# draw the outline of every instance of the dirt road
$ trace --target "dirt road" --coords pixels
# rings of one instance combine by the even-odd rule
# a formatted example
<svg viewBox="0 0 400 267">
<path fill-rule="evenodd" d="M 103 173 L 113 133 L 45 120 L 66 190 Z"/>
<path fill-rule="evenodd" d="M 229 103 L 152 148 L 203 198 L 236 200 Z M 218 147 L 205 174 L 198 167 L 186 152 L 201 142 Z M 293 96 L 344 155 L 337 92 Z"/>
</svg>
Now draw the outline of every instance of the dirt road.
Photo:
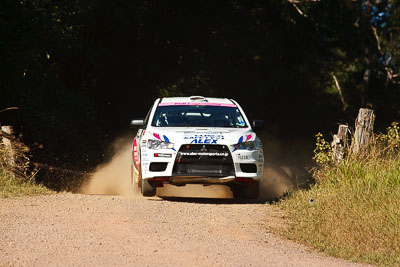
<svg viewBox="0 0 400 267">
<path fill-rule="evenodd" d="M 354 264 L 324 256 L 309 249 L 279 237 L 270 231 L 283 223 L 280 212 L 274 206 L 266 204 L 238 203 L 231 200 L 183 199 L 164 200 L 159 198 L 132 198 L 117 196 L 71 194 L 52 195 L 14 199 L 0 199 L 0 266 L 127 266 L 316 266 L 350 266 Z"/>
</svg>

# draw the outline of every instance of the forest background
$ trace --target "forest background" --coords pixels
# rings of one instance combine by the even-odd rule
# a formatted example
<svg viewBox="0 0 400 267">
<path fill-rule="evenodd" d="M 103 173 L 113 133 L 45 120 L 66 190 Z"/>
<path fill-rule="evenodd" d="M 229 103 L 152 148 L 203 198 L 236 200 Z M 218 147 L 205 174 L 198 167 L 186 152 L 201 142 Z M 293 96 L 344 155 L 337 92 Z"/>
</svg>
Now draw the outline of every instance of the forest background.
<svg viewBox="0 0 400 267">
<path fill-rule="evenodd" d="M 400 1 L 390 0 L 320 0 L 188 1 L 122 0 L 106 1 L 84 0 L 57 1 L 47 0 L 1 0 L 0 8 L 0 111 L 12 107 L 19 108 L 0 112 L 0 124 L 13 125 L 15 130 L 31 148 L 33 161 L 70 170 L 89 171 L 107 158 L 107 149 L 112 141 L 127 130 L 131 118 L 144 117 L 156 97 L 197 95 L 233 98 L 239 102 L 251 118 L 264 119 L 270 135 L 282 141 L 304 140 L 312 154 L 315 133 L 321 131 L 325 133 L 334 132 L 338 122 L 353 122 L 359 107 L 373 108 L 377 114 L 376 129 L 381 130 L 400 117 Z M 43 175 L 37 178 L 51 189 L 74 189 L 81 181 L 68 175 Z M 297 153 L 289 148 L 286 153 Z"/>
</svg>

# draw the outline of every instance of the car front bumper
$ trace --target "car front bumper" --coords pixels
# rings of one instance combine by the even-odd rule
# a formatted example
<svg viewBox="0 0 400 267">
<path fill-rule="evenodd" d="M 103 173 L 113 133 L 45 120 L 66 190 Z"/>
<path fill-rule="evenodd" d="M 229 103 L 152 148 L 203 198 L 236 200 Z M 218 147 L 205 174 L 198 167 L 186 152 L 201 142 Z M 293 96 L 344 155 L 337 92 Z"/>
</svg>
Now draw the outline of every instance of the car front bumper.
<svg viewBox="0 0 400 267">
<path fill-rule="evenodd" d="M 262 147 L 257 150 L 247 151 L 249 150 L 236 150 L 232 147 L 227 146 L 223 146 L 224 155 L 215 157 L 212 151 L 206 156 L 200 153 L 183 153 L 181 150 L 177 151 L 171 151 L 170 149 L 156 150 L 146 149 L 145 153 L 146 157 L 142 162 L 142 179 L 153 179 L 159 177 L 165 177 L 164 181 L 176 184 L 196 183 L 203 184 L 221 184 L 231 182 L 238 178 L 250 178 L 247 180 L 259 181 L 263 175 L 264 162 Z"/>
</svg>

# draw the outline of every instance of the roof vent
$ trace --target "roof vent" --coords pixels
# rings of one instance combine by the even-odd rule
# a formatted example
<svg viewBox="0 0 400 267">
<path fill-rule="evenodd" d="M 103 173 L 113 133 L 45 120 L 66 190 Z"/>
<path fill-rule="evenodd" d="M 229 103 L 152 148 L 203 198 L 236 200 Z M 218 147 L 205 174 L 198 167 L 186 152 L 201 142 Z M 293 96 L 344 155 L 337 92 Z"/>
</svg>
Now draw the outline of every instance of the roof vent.
<svg viewBox="0 0 400 267">
<path fill-rule="evenodd" d="M 202 96 L 192 96 L 188 98 L 192 101 L 203 102 L 207 102 L 206 98 Z"/>
</svg>

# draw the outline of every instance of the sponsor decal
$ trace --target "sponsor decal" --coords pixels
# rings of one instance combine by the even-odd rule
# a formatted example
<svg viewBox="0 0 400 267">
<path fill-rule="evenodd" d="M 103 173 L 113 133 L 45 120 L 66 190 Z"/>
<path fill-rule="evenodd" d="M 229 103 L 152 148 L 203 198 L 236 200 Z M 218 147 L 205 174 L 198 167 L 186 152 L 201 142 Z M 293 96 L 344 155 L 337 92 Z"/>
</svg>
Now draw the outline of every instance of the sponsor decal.
<svg viewBox="0 0 400 267">
<path fill-rule="evenodd" d="M 172 154 L 164 153 L 154 153 L 154 157 L 170 158 L 172 157 Z"/>
<path fill-rule="evenodd" d="M 248 155 L 239 155 L 241 154 L 237 155 L 237 159 L 240 160 L 249 160 L 250 158 L 250 156 Z"/>
<path fill-rule="evenodd" d="M 193 135 L 188 135 L 184 136 L 184 139 L 190 141 L 191 144 L 217 144 L 218 141 L 221 140 L 225 139 L 224 135 L 220 134 L 191 134 Z"/>
<path fill-rule="evenodd" d="M 147 171 L 149 168 L 149 162 L 143 162 L 142 165 L 142 169 L 143 171 Z"/>
<path fill-rule="evenodd" d="M 139 168 L 140 161 L 139 158 L 137 146 L 137 139 L 135 136 L 133 143 L 133 155 L 134 161 L 136 168 Z"/>
<path fill-rule="evenodd" d="M 224 132 L 220 131 L 185 131 L 183 132 L 185 136 L 189 135 L 200 134 L 217 135 L 223 135 L 225 133 L 229 133 L 229 131 Z"/>
<path fill-rule="evenodd" d="M 193 139 L 191 142 L 191 144 L 215 144 L 217 143 L 217 139 L 211 139 L 203 138 L 205 139 L 200 138 L 198 139 Z"/>
<path fill-rule="evenodd" d="M 179 155 L 182 156 L 212 156 L 227 157 L 229 154 L 226 152 L 179 152 Z"/>
</svg>

